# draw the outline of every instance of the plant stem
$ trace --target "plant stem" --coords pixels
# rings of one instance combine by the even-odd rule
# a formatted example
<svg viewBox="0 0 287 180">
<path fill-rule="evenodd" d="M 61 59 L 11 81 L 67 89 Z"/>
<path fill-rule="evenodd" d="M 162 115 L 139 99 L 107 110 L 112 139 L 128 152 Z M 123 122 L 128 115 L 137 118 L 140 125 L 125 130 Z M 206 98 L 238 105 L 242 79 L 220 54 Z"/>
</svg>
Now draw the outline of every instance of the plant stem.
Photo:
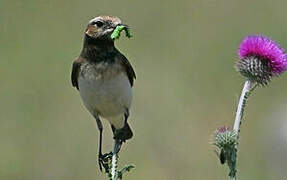
<svg viewBox="0 0 287 180">
<path fill-rule="evenodd" d="M 251 92 L 256 86 L 249 80 L 247 80 L 244 85 L 239 101 L 236 113 L 236 115 L 234 123 L 234 128 L 233 128 L 237 133 L 238 134 L 240 130 L 240 127 L 243 114 L 247 99 Z"/>
<path fill-rule="evenodd" d="M 233 130 L 237 133 L 237 143 L 234 148 L 232 152 L 232 155 L 229 163 L 230 173 L 229 175 L 231 180 L 235 180 L 237 179 L 236 174 L 237 170 L 236 163 L 237 156 L 238 146 L 239 135 L 241 122 L 243 116 L 245 105 L 246 107 L 247 100 L 252 91 L 255 89 L 257 84 L 255 84 L 249 80 L 247 80 L 244 85 L 239 101 L 236 113 Z"/>
<path fill-rule="evenodd" d="M 113 154 L 112 159 L 112 171 L 111 172 L 112 176 L 112 180 L 116 180 L 117 165 L 117 154 Z"/>
<path fill-rule="evenodd" d="M 111 170 L 112 180 L 117 180 L 117 168 L 118 164 L 117 166 L 118 160 L 117 153 L 118 149 L 117 151 L 118 147 L 118 142 L 119 141 L 115 140 L 113 153 L 112 160 L 112 166 Z"/>
</svg>

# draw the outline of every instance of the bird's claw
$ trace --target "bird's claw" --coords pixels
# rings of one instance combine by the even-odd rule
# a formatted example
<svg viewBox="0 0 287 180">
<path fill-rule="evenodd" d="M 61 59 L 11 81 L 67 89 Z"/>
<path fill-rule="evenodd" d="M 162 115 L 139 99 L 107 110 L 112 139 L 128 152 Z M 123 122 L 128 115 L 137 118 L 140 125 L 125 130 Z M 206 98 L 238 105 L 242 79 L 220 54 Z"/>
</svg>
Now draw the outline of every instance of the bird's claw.
<svg viewBox="0 0 287 180">
<path fill-rule="evenodd" d="M 99 154 L 98 161 L 100 170 L 102 173 L 102 168 L 104 168 L 106 173 L 110 172 L 109 171 L 109 161 L 111 160 L 112 156 L 112 152 L 108 153 L 102 154 Z"/>
</svg>

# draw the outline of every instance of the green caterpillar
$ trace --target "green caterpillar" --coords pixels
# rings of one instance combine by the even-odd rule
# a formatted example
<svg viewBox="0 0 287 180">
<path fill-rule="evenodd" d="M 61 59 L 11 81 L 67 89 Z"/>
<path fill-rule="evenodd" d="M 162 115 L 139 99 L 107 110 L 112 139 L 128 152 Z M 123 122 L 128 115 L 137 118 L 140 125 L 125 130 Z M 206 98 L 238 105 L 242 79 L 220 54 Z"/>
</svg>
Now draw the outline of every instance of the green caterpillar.
<svg viewBox="0 0 287 180">
<path fill-rule="evenodd" d="M 122 31 L 124 30 L 126 35 L 126 37 L 131 38 L 132 36 L 131 32 L 130 32 L 129 28 L 125 27 L 127 26 L 120 25 L 119 27 L 118 25 L 111 35 L 111 38 L 114 40 L 119 38 Z"/>
</svg>

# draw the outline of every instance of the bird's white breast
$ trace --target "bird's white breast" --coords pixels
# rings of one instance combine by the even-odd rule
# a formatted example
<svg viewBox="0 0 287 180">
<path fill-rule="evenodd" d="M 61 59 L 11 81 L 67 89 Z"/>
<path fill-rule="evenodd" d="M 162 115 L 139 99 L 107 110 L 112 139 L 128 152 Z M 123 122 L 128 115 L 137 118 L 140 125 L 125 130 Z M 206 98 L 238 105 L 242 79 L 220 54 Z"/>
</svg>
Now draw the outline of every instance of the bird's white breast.
<svg viewBox="0 0 287 180">
<path fill-rule="evenodd" d="M 103 73 L 97 73 L 93 72 L 93 69 L 90 69 L 88 75 L 80 75 L 78 81 L 80 94 L 84 104 L 87 108 L 92 114 L 96 113 L 108 120 L 117 128 L 123 127 L 124 123 L 124 114 L 126 110 L 130 108 L 132 100 L 132 89 L 128 78 L 125 72 L 117 72 L 113 69 L 107 70 Z"/>
</svg>

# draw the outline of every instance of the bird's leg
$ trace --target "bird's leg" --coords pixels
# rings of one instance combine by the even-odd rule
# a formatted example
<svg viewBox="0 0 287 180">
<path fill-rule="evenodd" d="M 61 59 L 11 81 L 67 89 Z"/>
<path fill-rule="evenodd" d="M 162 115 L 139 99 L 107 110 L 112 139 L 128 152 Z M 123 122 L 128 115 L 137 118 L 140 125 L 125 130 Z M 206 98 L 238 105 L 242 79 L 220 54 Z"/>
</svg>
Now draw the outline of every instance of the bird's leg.
<svg viewBox="0 0 287 180">
<path fill-rule="evenodd" d="M 122 145 L 122 141 L 118 139 L 115 139 L 115 140 L 114 152 L 112 152 L 116 154 L 119 153 L 120 150 Z"/>
<path fill-rule="evenodd" d="M 104 167 L 106 172 L 107 172 L 109 167 L 108 166 L 108 159 L 110 154 L 104 154 L 103 156 L 102 151 L 102 140 L 103 126 L 101 121 L 98 115 L 99 114 L 95 114 L 94 116 L 96 120 L 98 128 L 100 132 L 99 145 L 99 149 L 98 160 L 100 171 L 102 171 L 102 167 Z"/>
<path fill-rule="evenodd" d="M 118 153 L 120 151 L 122 143 L 125 142 L 127 136 L 126 132 L 127 134 L 127 129 L 126 129 L 128 126 L 127 122 L 129 115 L 129 111 L 126 107 L 126 112 L 124 114 L 124 127 L 121 129 L 115 129 L 112 125 L 112 127 L 114 134 L 115 143 L 114 152 Z"/>
<path fill-rule="evenodd" d="M 116 154 L 119 152 L 121 148 L 122 142 L 119 137 L 121 135 L 119 135 L 121 130 L 120 129 L 116 129 L 112 124 L 111 127 L 114 135 L 114 139 L 115 141 L 113 153 L 117 153 Z"/>
</svg>

